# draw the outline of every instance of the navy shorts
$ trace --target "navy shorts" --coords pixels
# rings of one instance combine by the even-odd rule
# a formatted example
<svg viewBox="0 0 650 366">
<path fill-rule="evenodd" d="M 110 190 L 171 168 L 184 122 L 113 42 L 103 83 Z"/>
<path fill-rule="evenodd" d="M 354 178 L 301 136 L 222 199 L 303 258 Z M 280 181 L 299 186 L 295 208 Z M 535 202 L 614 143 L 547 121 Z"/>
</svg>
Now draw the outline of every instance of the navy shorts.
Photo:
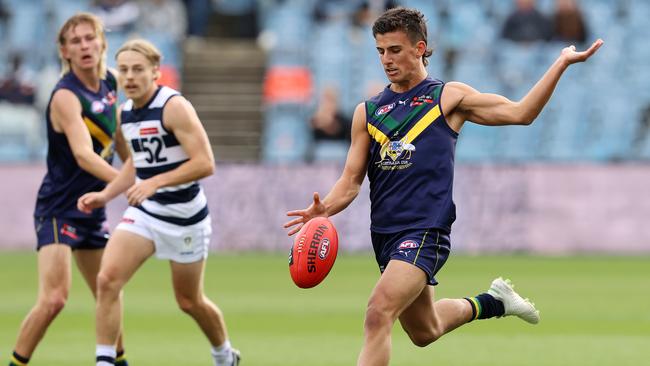
<svg viewBox="0 0 650 366">
<path fill-rule="evenodd" d="M 443 266 L 447 260 L 450 253 L 450 239 L 449 234 L 438 229 L 408 229 L 397 233 L 383 234 L 371 232 L 371 237 L 377 263 L 382 274 L 390 260 L 398 260 L 410 263 L 424 271 L 428 279 L 428 284 L 433 285 L 438 284 L 434 276 Z"/>
<path fill-rule="evenodd" d="M 46 245 L 55 243 L 69 245 L 72 250 L 81 249 L 103 249 L 106 245 L 109 237 L 109 233 L 105 221 L 101 221 L 94 219 L 76 219 L 49 217 L 35 217 L 34 222 L 37 239 L 37 250 Z"/>
</svg>

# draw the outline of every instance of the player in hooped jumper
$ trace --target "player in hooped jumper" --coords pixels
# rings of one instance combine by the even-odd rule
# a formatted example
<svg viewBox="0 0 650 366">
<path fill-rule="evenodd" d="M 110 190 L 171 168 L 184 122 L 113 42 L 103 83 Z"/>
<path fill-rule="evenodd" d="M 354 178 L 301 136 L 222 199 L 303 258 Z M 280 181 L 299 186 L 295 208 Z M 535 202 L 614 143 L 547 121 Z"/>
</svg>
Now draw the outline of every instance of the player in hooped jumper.
<svg viewBox="0 0 650 366">
<path fill-rule="evenodd" d="M 452 198 L 454 153 L 457 137 L 465 121 L 491 126 L 506 125 L 527 125 L 533 122 L 549 99 L 562 74 L 570 64 L 587 60 L 603 44 L 599 39 L 586 51 L 578 53 L 573 46 L 564 48 L 546 73 L 521 101 L 515 103 L 500 95 L 479 92 L 467 85 L 457 82 L 444 83 L 427 75 L 427 58 L 432 52 L 427 46 L 427 30 L 423 15 L 415 9 L 394 8 L 384 13 L 372 26 L 380 61 L 390 83 L 380 94 L 358 105 L 353 116 L 351 145 L 342 175 L 323 201 L 315 192 L 312 204 L 304 210 L 290 211 L 288 215 L 298 217 L 285 224 L 291 236 L 313 217 L 334 215 L 348 206 L 356 196 L 367 172 L 370 184 L 371 214 L 371 238 L 381 275 L 368 301 L 364 326 L 364 343 L 357 365 L 368 366 L 389 365 L 391 349 L 391 329 L 397 319 L 414 344 L 424 347 L 458 327 L 473 320 L 513 315 L 535 325 L 539 320 L 539 313 L 531 302 L 519 296 L 508 281 L 498 278 L 493 281 L 488 291 L 474 297 L 434 300 L 435 275 L 445 263 L 449 255 L 451 226 L 455 218 L 455 207 Z"/>
<path fill-rule="evenodd" d="M 131 150 L 131 158 L 126 161 L 118 177 L 103 190 L 82 196 L 77 203 L 81 211 L 103 206 L 120 193 L 126 192 L 129 205 L 108 244 L 98 277 L 98 293 L 96 319 L 97 335 L 96 366 L 114 365 L 115 346 L 121 323 L 121 290 L 141 265 L 152 255 L 170 261 L 174 292 L 179 307 L 196 321 L 212 346 L 212 354 L 215 366 L 235 366 L 239 364 L 239 352 L 231 348 L 222 313 L 203 293 L 203 282 L 205 263 L 211 231 L 211 221 L 204 192 L 197 180 L 213 174 L 214 158 L 207 136 L 193 106 L 175 90 L 157 84 L 161 54 L 151 43 L 143 40 L 133 40 L 125 43 L 116 53 L 120 85 L 129 99 L 121 108 L 121 131 Z"/>
</svg>

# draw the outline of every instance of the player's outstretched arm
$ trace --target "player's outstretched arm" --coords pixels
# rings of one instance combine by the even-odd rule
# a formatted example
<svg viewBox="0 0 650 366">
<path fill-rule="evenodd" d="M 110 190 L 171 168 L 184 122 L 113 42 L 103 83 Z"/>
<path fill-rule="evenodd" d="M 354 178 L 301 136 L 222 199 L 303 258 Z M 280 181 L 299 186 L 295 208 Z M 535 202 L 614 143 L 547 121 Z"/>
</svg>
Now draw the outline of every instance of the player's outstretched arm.
<svg viewBox="0 0 650 366">
<path fill-rule="evenodd" d="M 318 192 L 314 193 L 312 204 L 307 208 L 303 210 L 296 210 L 287 212 L 287 216 L 295 216 L 296 218 L 284 224 L 284 228 L 289 228 L 288 235 L 292 235 L 299 231 L 302 226 L 311 219 L 315 217 L 322 216 L 326 217 L 331 216 L 345 209 L 357 196 L 364 179 L 367 167 L 368 154 L 370 143 L 370 137 L 367 131 L 365 113 L 365 104 L 361 103 L 356 108 L 353 116 L 351 136 L 351 143 L 343 172 L 327 196 L 321 201 Z"/>
<path fill-rule="evenodd" d="M 532 123 L 539 114 L 550 98 L 563 72 L 572 64 L 585 61 L 595 53 L 603 44 L 602 40 L 598 38 L 586 51 L 578 52 L 573 45 L 562 50 L 560 55 L 543 76 L 520 101 L 514 102 L 500 95 L 479 92 L 465 84 L 456 82 L 449 82 L 444 89 L 442 104 L 447 116 L 455 116 L 448 119 L 453 128 L 458 131 L 465 120 L 486 125 L 508 125 L 521 124 L 526 125 Z"/>
<path fill-rule="evenodd" d="M 178 96 L 170 99 L 165 106 L 163 112 L 163 119 L 165 128 L 173 132 L 189 159 L 177 168 L 141 181 L 127 190 L 127 199 L 130 205 L 138 205 L 151 196 L 160 188 L 191 182 L 212 175 L 215 168 L 213 152 L 207 135 L 192 105 L 184 97 Z"/>
</svg>

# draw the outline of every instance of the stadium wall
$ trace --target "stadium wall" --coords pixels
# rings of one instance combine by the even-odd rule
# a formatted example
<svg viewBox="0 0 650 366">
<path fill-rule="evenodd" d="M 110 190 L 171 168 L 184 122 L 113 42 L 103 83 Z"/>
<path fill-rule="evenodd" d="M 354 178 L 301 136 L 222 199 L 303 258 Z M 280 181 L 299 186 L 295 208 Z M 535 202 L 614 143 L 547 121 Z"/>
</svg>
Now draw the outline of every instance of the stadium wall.
<svg viewBox="0 0 650 366">
<path fill-rule="evenodd" d="M 650 198 L 650 166 L 641 164 L 599 165 L 578 164 L 560 165 L 554 164 L 484 165 L 461 165 L 456 168 L 455 198 L 458 217 L 453 229 L 452 242 L 455 250 L 470 253 L 501 252 L 525 252 L 545 254 L 592 253 L 614 253 L 629 254 L 650 252 Z M 315 190 L 324 196 L 338 177 L 341 167 L 337 165 L 301 166 L 223 165 L 217 167 L 216 174 L 202 182 L 208 196 L 214 227 L 212 250 L 242 251 L 255 250 L 288 250 L 291 242 L 281 225 L 287 221 L 285 211 L 307 207 Z M 32 215 L 36 193 L 45 171 L 44 166 L 0 166 L 0 174 L 5 177 L 0 185 L 5 194 L 0 197 L 0 249 L 32 249 L 35 245 Z M 342 213 L 332 218 L 339 232 L 341 250 L 355 251 L 370 250 L 368 186 L 365 182 L 359 197 Z M 109 225 L 114 227 L 126 205 L 125 198 L 120 198 L 109 205 Z"/>
</svg>

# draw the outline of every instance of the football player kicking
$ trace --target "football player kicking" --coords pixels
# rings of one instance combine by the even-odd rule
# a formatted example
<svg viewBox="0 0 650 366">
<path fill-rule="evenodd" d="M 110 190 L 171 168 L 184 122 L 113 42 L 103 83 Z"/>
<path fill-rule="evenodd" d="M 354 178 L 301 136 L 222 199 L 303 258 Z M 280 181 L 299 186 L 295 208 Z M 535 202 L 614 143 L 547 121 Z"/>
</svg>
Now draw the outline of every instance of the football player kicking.
<svg viewBox="0 0 650 366">
<path fill-rule="evenodd" d="M 285 224 L 291 236 L 313 217 L 334 215 L 347 207 L 357 195 L 367 172 L 370 184 L 371 214 L 371 238 L 381 275 L 368 301 L 364 326 L 365 339 L 358 361 L 361 366 L 381 366 L 389 364 L 391 348 L 391 331 L 397 319 L 414 344 L 423 347 L 457 328 L 474 320 L 514 315 L 533 325 L 539 321 L 539 314 L 531 302 L 519 296 L 508 281 L 498 278 L 493 281 L 488 291 L 473 297 L 434 300 L 435 276 L 447 260 L 451 248 L 450 239 L 451 226 L 456 216 L 452 195 L 455 147 L 458 135 L 465 121 L 491 126 L 504 125 L 527 125 L 533 122 L 549 99 L 563 72 L 572 64 L 585 61 L 604 43 L 599 39 L 585 52 L 577 52 L 573 46 L 564 48 L 546 73 L 521 101 L 515 103 L 500 95 L 479 92 L 466 84 L 455 82 L 444 83 L 428 76 L 426 66 L 432 51 L 427 45 L 427 30 L 423 15 L 415 9 L 396 8 L 386 11 L 372 26 L 379 58 L 390 83 L 381 93 L 357 107 L 353 116 L 351 144 L 343 173 L 328 195 L 321 201 L 317 192 L 309 208 L 286 213 L 298 217 Z"/>
</svg>

